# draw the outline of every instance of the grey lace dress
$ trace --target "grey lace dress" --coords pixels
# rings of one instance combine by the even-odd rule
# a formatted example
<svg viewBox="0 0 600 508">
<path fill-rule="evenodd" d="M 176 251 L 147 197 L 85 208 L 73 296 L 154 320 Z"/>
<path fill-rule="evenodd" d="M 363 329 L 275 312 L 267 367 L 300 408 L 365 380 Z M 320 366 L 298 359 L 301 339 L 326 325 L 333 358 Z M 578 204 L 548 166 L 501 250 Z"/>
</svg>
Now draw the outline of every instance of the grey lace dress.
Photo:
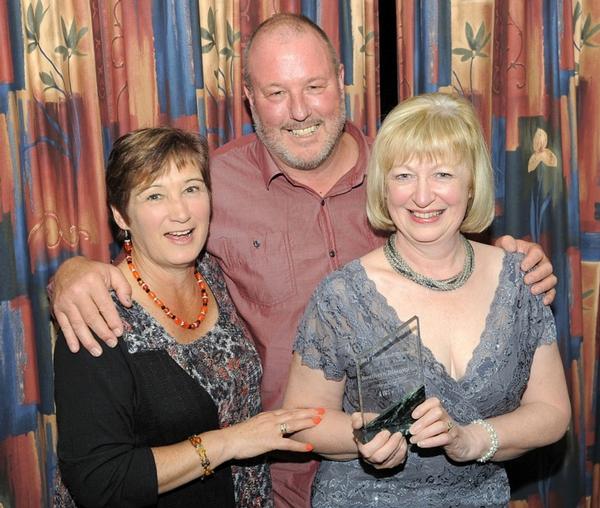
<svg viewBox="0 0 600 508">
<path fill-rule="evenodd" d="M 427 348 L 423 348 L 425 386 L 428 397 L 437 396 L 454 420 L 460 424 L 466 424 L 477 418 L 487 418 L 507 413 L 517 408 L 527 383 L 534 352 L 539 345 L 548 344 L 556 340 L 556 332 L 552 312 L 525 286 L 519 264 L 521 255 L 505 254 L 498 284 L 480 341 L 474 352 L 463 377 L 456 382 Z M 441 449 L 423 450 L 411 445 L 405 465 L 390 471 L 376 471 L 358 459 L 345 462 L 322 460 L 313 487 L 313 507 L 340 507 L 487 507 L 506 506 L 511 495 L 505 469 L 501 463 L 455 463 L 449 460 Z M 374 340 L 385 336 L 400 325 L 397 315 L 367 276 L 360 262 L 356 260 L 326 278 L 317 289 L 300 324 L 294 350 L 301 355 L 303 364 L 322 371 L 328 380 L 346 380 L 342 406 L 346 413 L 358 412 L 358 398 L 353 349 L 359 353 L 373 346 Z"/>
</svg>

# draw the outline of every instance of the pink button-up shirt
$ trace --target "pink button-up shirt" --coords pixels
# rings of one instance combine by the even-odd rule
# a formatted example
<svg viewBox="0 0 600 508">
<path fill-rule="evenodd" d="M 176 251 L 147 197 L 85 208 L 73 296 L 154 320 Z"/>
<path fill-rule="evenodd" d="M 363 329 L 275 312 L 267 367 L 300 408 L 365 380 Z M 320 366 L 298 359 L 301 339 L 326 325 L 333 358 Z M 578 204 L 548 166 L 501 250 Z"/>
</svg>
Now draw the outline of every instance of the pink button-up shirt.
<svg viewBox="0 0 600 508">
<path fill-rule="evenodd" d="M 330 272 L 380 246 L 384 240 L 372 231 L 366 219 L 366 188 L 365 175 L 370 143 L 355 125 L 347 123 L 346 130 L 358 144 L 359 156 L 356 164 L 323 197 L 309 188 L 294 181 L 281 172 L 262 143 L 252 134 L 227 144 L 212 155 L 211 164 L 213 211 L 207 248 L 218 260 L 224 272 L 228 288 L 237 310 L 248 326 L 263 363 L 262 395 L 263 409 L 280 408 L 286 384 L 296 329 L 310 297 L 319 282 Z M 276 466 L 272 471 L 275 491 L 279 480 Z M 302 495 L 302 505 L 289 500 L 291 506 L 303 506 L 307 500 Z M 290 488 L 299 487 L 288 481 Z"/>
</svg>

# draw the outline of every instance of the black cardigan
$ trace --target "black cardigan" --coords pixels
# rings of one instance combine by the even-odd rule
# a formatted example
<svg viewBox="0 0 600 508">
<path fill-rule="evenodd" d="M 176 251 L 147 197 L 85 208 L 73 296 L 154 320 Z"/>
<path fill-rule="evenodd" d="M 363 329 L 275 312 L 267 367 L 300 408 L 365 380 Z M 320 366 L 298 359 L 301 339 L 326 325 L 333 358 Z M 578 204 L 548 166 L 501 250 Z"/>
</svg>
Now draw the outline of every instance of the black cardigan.
<svg viewBox="0 0 600 508">
<path fill-rule="evenodd" d="M 158 496 L 156 467 L 150 447 L 172 444 L 185 440 L 191 435 L 219 427 L 217 409 L 209 394 L 164 351 L 146 351 L 130 354 L 124 341 L 119 340 L 119 346 L 113 349 L 103 346 L 103 354 L 97 359 L 82 348 L 76 355 L 69 351 L 63 337 L 59 336 L 55 350 L 55 392 L 58 434 L 58 451 L 60 472 L 64 483 L 79 506 L 148 506 L 171 507 L 209 506 L 222 507 L 234 506 L 233 484 L 230 467 L 217 468 L 215 475 L 204 480 L 198 479 Z"/>
</svg>

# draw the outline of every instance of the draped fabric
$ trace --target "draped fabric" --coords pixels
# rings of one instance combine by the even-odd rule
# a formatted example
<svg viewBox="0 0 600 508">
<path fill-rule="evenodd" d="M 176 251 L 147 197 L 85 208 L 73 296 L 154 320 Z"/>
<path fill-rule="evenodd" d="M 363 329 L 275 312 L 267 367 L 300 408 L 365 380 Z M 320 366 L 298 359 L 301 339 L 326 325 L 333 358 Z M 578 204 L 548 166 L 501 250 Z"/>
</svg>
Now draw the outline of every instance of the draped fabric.
<svg viewBox="0 0 600 508">
<path fill-rule="evenodd" d="M 49 278 L 64 259 L 79 253 L 104 262 L 110 259 L 111 234 L 108 227 L 104 185 L 104 162 L 115 138 L 135 128 L 167 124 L 202 132 L 213 148 L 253 130 L 243 99 L 241 81 L 241 53 L 254 27 L 275 12 L 304 13 L 325 29 L 340 52 L 345 69 L 346 101 L 349 117 L 374 136 L 379 114 L 377 96 L 376 2 L 372 1 L 342 0 L 338 2 L 287 0 L 7 0 L 0 2 L 0 254 L 0 481 L 0 507 L 49 507 L 56 464 L 56 430 L 53 399 L 52 360 L 53 337 L 45 288 Z"/>
<path fill-rule="evenodd" d="M 474 1 L 400 0 L 396 1 L 398 41 L 398 97 L 439 90 L 465 94 L 477 108 L 493 157 L 496 180 L 496 219 L 493 226 L 494 235 L 509 234 L 539 242 L 551 257 L 559 281 L 556 300 L 553 306 L 573 409 L 573 422 L 565 439 L 555 446 L 527 455 L 511 466 L 514 506 L 583 506 L 585 497 L 594 506 L 600 505 L 600 484 L 597 421 L 599 331 L 600 247 L 600 85 L 597 78 L 600 70 L 600 3 L 590 0 L 482 0 Z"/>
<path fill-rule="evenodd" d="M 339 51 L 345 69 L 346 105 L 349 115 L 369 135 L 375 134 L 379 119 L 378 9 L 376 0 L 6 0 L 0 3 L 0 384 L 0 507 L 48 506 L 57 462 L 52 377 L 52 336 L 45 285 L 62 260 L 79 253 L 107 262 L 112 240 L 107 226 L 103 164 L 115 138 L 138 127 L 168 124 L 202 132 L 213 148 L 252 130 L 241 88 L 241 53 L 254 26 L 275 12 L 302 12 L 323 27 Z M 513 468 L 515 506 L 600 506 L 600 444 L 596 438 L 599 342 L 600 214 L 600 1 L 581 0 L 396 0 L 398 94 L 400 99 L 426 91 L 453 91 L 470 97 L 479 112 L 492 151 L 496 177 L 497 219 L 492 230 L 495 235 L 508 233 L 540 242 L 551 256 L 559 281 L 554 308 L 573 407 L 573 423 L 566 439 L 558 445 L 529 455 Z M 396 65 L 383 50 L 381 65 Z"/>
</svg>

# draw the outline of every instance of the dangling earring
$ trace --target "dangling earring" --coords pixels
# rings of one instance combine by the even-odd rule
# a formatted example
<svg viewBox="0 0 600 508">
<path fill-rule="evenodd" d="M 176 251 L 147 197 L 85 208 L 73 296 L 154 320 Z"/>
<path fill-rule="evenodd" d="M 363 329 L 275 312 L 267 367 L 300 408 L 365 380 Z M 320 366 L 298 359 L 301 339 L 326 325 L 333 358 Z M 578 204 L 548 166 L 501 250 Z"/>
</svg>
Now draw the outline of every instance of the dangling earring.
<svg viewBox="0 0 600 508">
<path fill-rule="evenodd" d="M 129 231 L 128 230 L 124 230 L 124 235 L 125 235 L 123 247 L 126 253 L 130 255 L 132 251 L 132 246 L 130 238 Z"/>
</svg>

